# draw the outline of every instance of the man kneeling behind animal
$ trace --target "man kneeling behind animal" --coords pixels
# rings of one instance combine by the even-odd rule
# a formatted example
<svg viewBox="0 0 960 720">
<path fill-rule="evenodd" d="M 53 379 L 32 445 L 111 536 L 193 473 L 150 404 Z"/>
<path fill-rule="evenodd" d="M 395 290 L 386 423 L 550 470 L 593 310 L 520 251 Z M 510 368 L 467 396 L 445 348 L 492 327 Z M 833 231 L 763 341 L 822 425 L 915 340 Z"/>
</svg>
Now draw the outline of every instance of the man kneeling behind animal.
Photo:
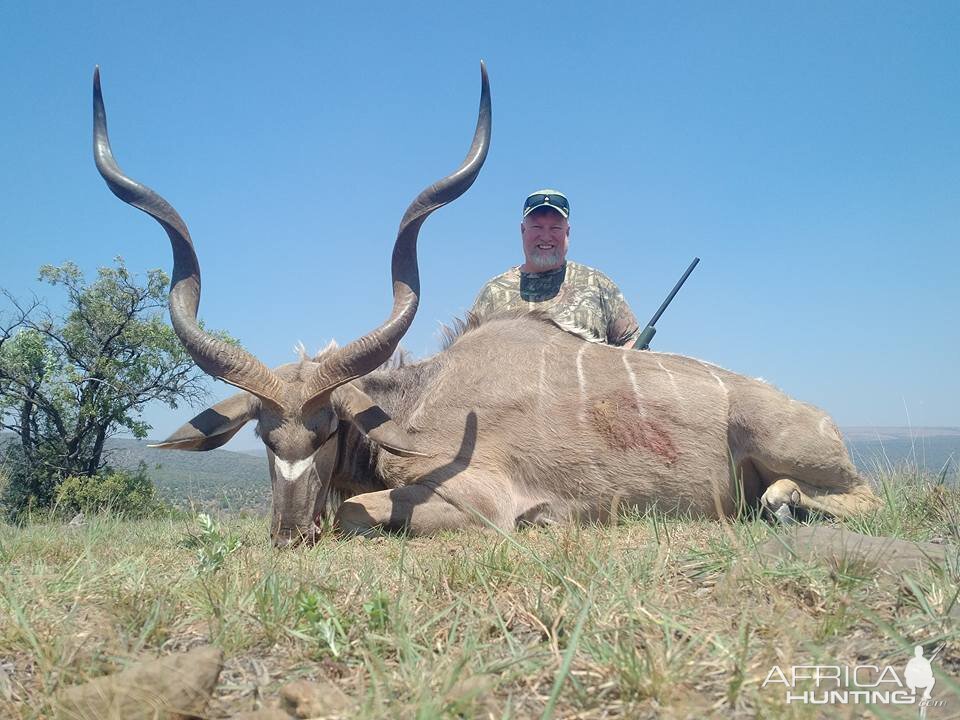
<svg viewBox="0 0 960 720">
<path fill-rule="evenodd" d="M 487 282 L 481 289 L 471 311 L 477 318 L 486 318 L 506 310 L 542 311 L 562 326 L 582 334 L 587 338 L 612 345 L 632 347 L 640 332 L 638 321 L 617 285 L 599 270 L 566 259 L 569 243 L 570 227 L 569 223 L 570 207 L 567 197 L 555 189 L 542 189 L 529 194 L 524 202 L 520 230 L 525 261 Z"/>
</svg>

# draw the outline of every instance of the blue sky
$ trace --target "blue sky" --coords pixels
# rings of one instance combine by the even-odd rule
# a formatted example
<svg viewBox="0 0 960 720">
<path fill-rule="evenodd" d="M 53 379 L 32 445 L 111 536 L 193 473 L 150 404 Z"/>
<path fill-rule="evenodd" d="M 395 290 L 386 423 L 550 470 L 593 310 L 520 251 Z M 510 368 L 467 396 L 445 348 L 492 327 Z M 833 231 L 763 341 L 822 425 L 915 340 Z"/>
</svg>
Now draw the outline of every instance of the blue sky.
<svg viewBox="0 0 960 720">
<path fill-rule="evenodd" d="M 841 425 L 960 425 L 958 310 L 960 306 L 960 5 L 953 3 L 552 3 L 280 3 L 4 3 L 0 8 L 0 52 L 5 100 L 0 120 L 0 285 L 23 297 L 36 291 L 57 304 L 56 292 L 35 282 L 39 265 L 72 259 L 89 273 L 121 254 L 132 269 L 171 268 L 170 248 L 159 225 L 112 197 L 95 171 L 90 147 L 92 69 L 100 64 L 114 150 L 123 169 L 170 199 L 191 227 L 203 270 L 202 320 L 231 332 L 270 366 L 289 361 L 298 340 L 315 350 L 331 338 L 344 342 L 378 325 L 390 310 L 389 254 L 400 217 L 418 190 L 455 168 L 466 152 L 475 121 L 481 57 L 488 62 L 493 96 L 493 141 L 486 167 L 468 194 L 429 219 L 420 235 L 422 305 L 404 345 L 420 357 L 438 349 L 437 326 L 466 311 L 484 280 L 521 261 L 518 226 L 521 199 L 538 186 L 559 186 L 572 200 L 570 258 L 598 267 L 617 281 L 641 321 L 646 321 L 695 254 L 703 261 L 659 324 L 654 349 L 692 355 L 774 383 L 792 395 L 827 409 Z M 150 409 L 156 437 L 170 433 L 194 411 Z M 246 431 L 230 447 L 255 444 Z M 217 383 L 214 400 L 232 391 Z"/>
</svg>

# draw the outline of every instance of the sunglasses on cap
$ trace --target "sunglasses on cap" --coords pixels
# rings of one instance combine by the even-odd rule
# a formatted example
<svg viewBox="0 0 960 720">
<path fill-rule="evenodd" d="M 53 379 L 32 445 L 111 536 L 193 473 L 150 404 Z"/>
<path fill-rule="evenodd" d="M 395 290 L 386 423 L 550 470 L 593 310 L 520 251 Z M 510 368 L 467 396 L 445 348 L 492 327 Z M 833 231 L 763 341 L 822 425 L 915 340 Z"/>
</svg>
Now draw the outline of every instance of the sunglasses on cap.
<svg viewBox="0 0 960 720">
<path fill-rule="evenodd" d="M 528 196 L 525 201 L 523 209 L 523 216 L 525 217 L 534 210 L 540 207 L 550 207 L 558 211 L 565 217 L 569 217 L 569 203 L 566 197 L 560 193 L 535 193 Z"/>
</svg>

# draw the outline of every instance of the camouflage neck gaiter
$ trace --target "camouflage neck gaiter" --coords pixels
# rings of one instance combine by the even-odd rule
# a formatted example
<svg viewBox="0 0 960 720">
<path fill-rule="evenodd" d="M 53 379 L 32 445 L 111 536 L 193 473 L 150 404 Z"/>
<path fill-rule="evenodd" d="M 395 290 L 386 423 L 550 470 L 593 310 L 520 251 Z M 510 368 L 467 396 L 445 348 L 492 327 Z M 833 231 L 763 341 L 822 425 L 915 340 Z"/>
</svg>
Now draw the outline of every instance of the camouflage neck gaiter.
<svg viewBox="0 0 960 720">
<path fill-rule="evenodd" d="M 520 272 L 520 293 L 522 300 L 530 302 L 540 302 L 551 299 L 557 295 L 565 278 L 566 262 L 560 268 L 542 272 Z"/>
</svg>

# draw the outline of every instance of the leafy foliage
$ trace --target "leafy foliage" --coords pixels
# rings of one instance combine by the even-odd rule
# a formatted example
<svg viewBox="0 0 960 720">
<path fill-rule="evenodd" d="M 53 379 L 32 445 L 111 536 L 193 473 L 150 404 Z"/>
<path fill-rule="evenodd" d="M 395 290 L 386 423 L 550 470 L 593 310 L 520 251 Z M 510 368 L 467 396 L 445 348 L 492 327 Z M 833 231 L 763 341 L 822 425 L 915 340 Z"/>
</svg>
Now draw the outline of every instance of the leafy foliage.
<svg viewBox="0 0 960 720">
<path fill-rule="evenodd" d="M 375 631 L 383 631 L 389 628 L 391 620 L 390 616 L 391 608 L 391 599 L 389 595 L 381 591 L 372 595 L 370 599 L 361 606 L 368 619 L 370 628 Z"/>
<path fill-rule="evenodd" d="M 133 519 L 148 517 L 163 511 L 164 505 L 157 495 L 155 487 L 149 478 L 145 466 L 141 466 L 137 471 L 117 470 L 92 476 L 70 476 L 63 480 L 56 492 L 56 506 L 63 510 L 74 512 L 79 511 L 87 514 L 105 512 Z"/>
<path fill-rule="evenodd" d="M 348 626 L 333 603 L 321 591 L 302 591 L 297 597 L 297 611 L 302 629 L 293 633 L 297 637 L 316 643 L 317 654 L 321 656 L 328 654 L 334 658 L 339 658 L 348 644 Z"/>
<path fill-rule="evenodd" d="M 206 377 L 195 365 L 161 315 L 166 303 L 167 275 L 159 270 L 148 271 L 145 283 L 140 285 L 118 257 L 115 267 L 99 268 L 96 280 L 88 283 L 75 263 L 41 267 L 39 279 L 66 292 L 67 313 L 56 317 L 38 300 L 26 306 L 4 291 L 10 306 L 9 314 L 0 316 L 0 429 L 13 432 L 19 441 L 8 448 L 6 460 L 10 479 L 4 502 L 16 512 L 26 507 L 49 507 L 65 477 L 94 477 L 106 467 L 105 440 L 123 430 L 142 439 L 151 428 L 139 417 L 147 403 L 158 400 L 174 408 L 183 400 L 193 403 L 205 397 Z"/>
<path fill-rule="evenodd" d="M 197 562 L 196 572 L 198 576 L 215 573 L 222 568 L 227 558 L 241 547 L 241 540 L 233 535 L 226 533 L 218 523 L 207 513 L 198 513 L 197 518 L 200 534 L 191 538 L 187 545 L 195 549 Z"/>
</svg>

